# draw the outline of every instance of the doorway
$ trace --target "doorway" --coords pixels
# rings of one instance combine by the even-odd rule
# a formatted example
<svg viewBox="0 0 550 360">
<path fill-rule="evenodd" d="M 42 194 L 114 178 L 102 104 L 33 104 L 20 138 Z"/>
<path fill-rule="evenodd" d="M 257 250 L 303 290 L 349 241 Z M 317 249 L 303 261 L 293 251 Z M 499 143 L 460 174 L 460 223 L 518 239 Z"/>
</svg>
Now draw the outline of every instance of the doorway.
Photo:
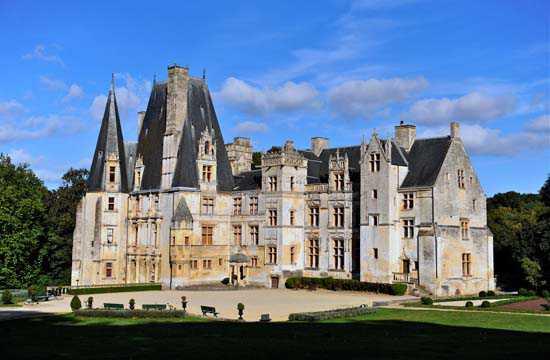
<svg viewBox="0 0 550 360">
<path fill-rule="evenodd" d="M 275 276 L 272 276 L 271 279 L 271 288 L 278 288 L 279 286 L 279 277 Z"/>
</svg>

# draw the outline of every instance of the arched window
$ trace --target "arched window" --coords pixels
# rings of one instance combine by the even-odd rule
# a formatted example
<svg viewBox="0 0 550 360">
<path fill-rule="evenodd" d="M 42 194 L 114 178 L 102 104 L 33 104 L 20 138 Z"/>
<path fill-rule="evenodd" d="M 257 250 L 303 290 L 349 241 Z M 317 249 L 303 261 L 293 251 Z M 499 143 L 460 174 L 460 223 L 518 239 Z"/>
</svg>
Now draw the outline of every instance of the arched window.
<svg viewBox="0 0 550 360">
<path fill-rule="evenodd" d="M 205 141 L 204 149 L 204 153 L 205 155 L 209 155 L 210 153 L 210 143 L 209 141 Z"/>
</svg>

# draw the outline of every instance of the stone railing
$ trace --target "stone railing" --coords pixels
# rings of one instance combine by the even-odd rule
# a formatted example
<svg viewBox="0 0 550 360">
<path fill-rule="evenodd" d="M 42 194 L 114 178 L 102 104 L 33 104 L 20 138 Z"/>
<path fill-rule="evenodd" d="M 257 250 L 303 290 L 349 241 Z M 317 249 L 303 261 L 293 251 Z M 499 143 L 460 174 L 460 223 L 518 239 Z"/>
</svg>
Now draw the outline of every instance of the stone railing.
<svg viewBox="0 0 550 360">
<path fill-rule="evenodd" d="M 394 271 L 393 276 L 393 282 L 405 283 L 412 284 L 418 284 L 418 279 L 416 274 L 408 273 L 395 273 Z"/>
<path fill-rule="evenodd" d="M 305 187 L 305 192 L 315 192 L 324 193 L 328 192 L 328 184 L 324 183 L 316 183 L 314 184 L 306 184 Z"/>
</svg>

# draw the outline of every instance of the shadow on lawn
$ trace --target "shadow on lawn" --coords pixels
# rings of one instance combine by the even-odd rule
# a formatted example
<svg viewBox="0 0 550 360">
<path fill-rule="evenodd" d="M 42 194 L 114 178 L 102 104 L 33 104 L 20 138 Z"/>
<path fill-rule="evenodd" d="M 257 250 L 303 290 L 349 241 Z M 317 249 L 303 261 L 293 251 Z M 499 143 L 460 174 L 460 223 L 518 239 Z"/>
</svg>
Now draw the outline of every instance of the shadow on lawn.
<svg viewBox="0 0 550 360">
<path fill-rule="evenodd" d="M 268 323 L 197 322 L 193 323 L 156 322 L 125 326 L 113 326 L 98 324 L 75 326 L 80 321 L 70 317 L 56 316 L 3 322 L 0 328 L 0 346 L 4 358 L 164 358 L 237 358 L 241 359 L 284 358 L 316 359 L 329 358 L 335 359 L 366 358 L 459 358 L 507 358 L 530 355 L 539 358 L 550 351 L 550 335 L 546 334 L 437 325 L 425 323 L 387 320 L 361 321 L 343 324 L 333 323 Z"/>
</svg>

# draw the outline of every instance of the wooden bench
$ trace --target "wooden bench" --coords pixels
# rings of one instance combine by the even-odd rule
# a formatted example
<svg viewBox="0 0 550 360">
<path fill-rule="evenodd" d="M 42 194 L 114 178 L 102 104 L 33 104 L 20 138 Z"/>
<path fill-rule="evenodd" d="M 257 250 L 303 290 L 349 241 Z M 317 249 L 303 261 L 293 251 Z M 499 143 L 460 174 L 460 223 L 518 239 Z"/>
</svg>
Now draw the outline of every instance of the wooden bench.
<svg viewBox="0 0 550 360">
<path fill-rule="evenodd" d="M 124 310 L 124 306 L 123 304 L 111 303 L 104 303 L 104 309 L 111 310 Z"/>
<path fill-rule="evenodd" d="M 216 307 L 206 306 L 201 305 L 201 309 L 203 316 L 205 316 L 209 313 L 214 315 L 214 317 L 217 317 L 218 313 L 215 308 Z"/>
<path fill-rule="evenodd" d="M 143 304 L 142 307 L 143 310 L 166 310 L 167 307 L 166 304 Z"/>
</svg>

